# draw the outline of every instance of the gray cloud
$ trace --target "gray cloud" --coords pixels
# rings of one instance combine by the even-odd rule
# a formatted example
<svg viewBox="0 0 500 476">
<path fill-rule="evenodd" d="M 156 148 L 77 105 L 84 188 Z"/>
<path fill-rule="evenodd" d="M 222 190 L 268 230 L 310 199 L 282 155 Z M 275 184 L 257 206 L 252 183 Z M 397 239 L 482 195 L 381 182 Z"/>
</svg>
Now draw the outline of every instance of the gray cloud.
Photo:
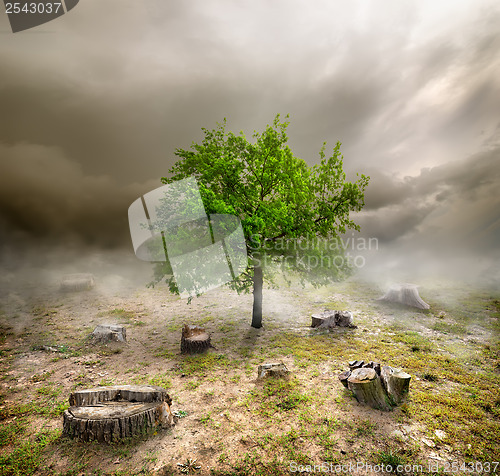
<svg viewBox="0 0 500 476">
<path fill-rule="evenodd" d="M 202 138 L 201 127 L 211 128 L 226 116 L 230 130 L 260 131 L 278 113 L 290 113 L 290 144 L 295 153 L 312 165 L 324 140 L 331 147 L 340 139 L 349 177 L 359 171 L 372 176 L 366 196 L 366 208 L 358 217 L 364 233 L 379 237 L 385 244 L 432 247 L 446 243 L 472 251 L 498 247 L 498 152 L 500 145 L 500 31 L 500 8 L 492 1 L 439 4 L 424 1 L 404 4 L 394 1 L 384 7 L 321 1 L 313 7 L 303 0 L 235 2 L 213 0 L 197 4 L 153 1 L 146 4 L 125 0 L 87 1 L 63 17 L 34 31 L 8 36 L 6 18 L 0 18 L 2 75 L 0 79 L 0 217 L 2 241 L 19 236 L 51 239 L 56 243 L 68 239 L 105 246 L 128 246 L 127 207 L 136 197 L 157 186 L 175 160 L 174 151 Z"/>
</svg>

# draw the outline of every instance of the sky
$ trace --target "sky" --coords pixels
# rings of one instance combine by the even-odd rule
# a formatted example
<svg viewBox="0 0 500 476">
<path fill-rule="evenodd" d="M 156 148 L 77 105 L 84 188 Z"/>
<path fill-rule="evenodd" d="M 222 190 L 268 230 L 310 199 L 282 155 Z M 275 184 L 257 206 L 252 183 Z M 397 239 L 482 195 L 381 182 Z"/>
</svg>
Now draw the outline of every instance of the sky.
<svg viewBox="0 0 500 476">
<path fill-rule="evenodd" d="M 127 217 L 128 206 L 138 197 L 157 187 L 175 160 L 175 148 L 186 148 L 203 137 L 202 127 L 211 129 L 226 117 L 229 130 L 249 135 L 271 123 L 276 114 L 290 115 L 289 144 L 295 154 L 311 165 L 317 163 L 322 142 L 327 141 L 327 150 L 340 140 L 348 179 L 354 180 L 356 172 L 371 176 L 363 211 L 354 216 L 364 236 L 378 238 L 385 263 L 394 255 L 447 262 L 467 257 L 489 269 L 499 262 L 500 219 L 500 4 L 495 0 L 378 2 L 317 0 L 231 0 L 180 1 L 82 0 L 73 10 L 50 23 L 13 35 L 5 12 L 0 13 L 0 248 L 4 254 L 45 244 L 62 249 L 71 245 L 106 250 L 122 249 L 132 254 Z"/>
</svg>

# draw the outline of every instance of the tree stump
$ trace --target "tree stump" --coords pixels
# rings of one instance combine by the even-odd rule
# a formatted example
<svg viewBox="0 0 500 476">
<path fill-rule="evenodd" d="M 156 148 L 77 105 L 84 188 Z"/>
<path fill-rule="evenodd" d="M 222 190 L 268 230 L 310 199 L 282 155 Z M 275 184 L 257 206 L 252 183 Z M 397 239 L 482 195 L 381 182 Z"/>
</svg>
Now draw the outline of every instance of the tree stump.
<svg viewBox="0 0 500 476">
<path fill-rule="evenodd" d="M 126 330 L 124 327 L 116 325 L 98 325 L 91 334 L 91 338 L 94 343 L 101 342 L 107 342 L 111 341 L 120 342 L 126 342 Z"/>
<path fill-rule="evenodd" d="M 381 377 L 382 383 L 393 404 L 398 404 L 402 402 L 408 393 L 411 376 L 400 369 L 395 369 L 389 366 L 381 366 Z"/>
<path fill-rule="evenodd" d="M 198 326 L 184 325 L 182 332 L 181 339 L 181 353 L 200 353 L 205 351 L 212 346 L 209 334 L 202 328 Z"/>
<path fill-rule="evenodd" d="M 349 370 L 347 370 L 338 375 L 339 380 L 345 388 L 348 388 L 348 379 L 350 376 L 351 375 L 351 371 Z"/>
<path fill-rule="evenodd" d="M 86 291 L 92 289 L 95 285 L 95 280 L 92 274 L 84 273 L 79 273 L 75 274 L 71 274 L 64 276 L 61 282 L 60 287 L 61 292 L 69 292 Z"/>
<path fill-rule="evenodd" d="M 96 441 L 109 443 L 118 440 L 137 436 L 157 426 L 168 427 L 173 425 L 173 416 L 170 409 L 172 401 L 165 389 L 153 386 L 142 386 L 127 385 L 123 386 L 101 387 L 74 392 L 69 396 L 70 408 L 63 413 L 63 434 L 84 441 Z"/>
<path fill-rule="evenodd" d="M 347 380 L 348 387 L 354 394 L 357 400 L 362 404 L 368 405 L 374 408 L 386 411 L 388 411 L 392 409 L 389 399 L 383 388 L 381 381 L 376 372 L 373 368 L 358 368 L 353 370 Z"/>
<path fill-rule="evenodd" d="M 354 394 L 359 403 L 371 406 L 376 409 L 389 410 L 394 406 L 402 402 L 409 390 L 409 384 L 412 377 L 400 369 L 395 369 L 389 366 L 383 366 L 379 363 L 374 361 L 366 362 L 362 360 L 354 360 L 349 362 L 349 369 L 339 374 L 338 376 L 340 383 L 351 390 Z"/>
<path fill-rule="evenodd" d="M 278 377 L 284 377 L 288 376 L 289 372 L 287 368 L 284 363 L 268 363 L 264 364 L 258 366 L 258 378 L 264 378 L 269 376 Z"/>
<path fill-rule="evenodd" d="M 421 309 L 426 310 L 430 309 L 430 306 L 420 298 L 418 291 L 417 286 L 412 284 L 393 285 L 386 294 L 377 300 L 398 303 L 417 308 Z"/>
<path fill-rule="evenodd" d="M 341 327 L 358 328 L 354 325 L 352 313 L 348 311 L 342 311 L 336 310 L 332 311 L 326 310 L 322 313 L 317 313 L 312 315 L 311 328 L 328 328 Z"/>
</svg>

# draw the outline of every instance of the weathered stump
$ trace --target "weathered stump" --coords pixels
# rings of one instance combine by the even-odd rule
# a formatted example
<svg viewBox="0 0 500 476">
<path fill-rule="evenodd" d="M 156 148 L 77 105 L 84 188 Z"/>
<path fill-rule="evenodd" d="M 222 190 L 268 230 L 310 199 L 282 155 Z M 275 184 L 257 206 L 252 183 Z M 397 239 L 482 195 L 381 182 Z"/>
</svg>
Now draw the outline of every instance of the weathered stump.
<svg viewBox="0 0 500 476">
<path fill-rule="evenodd" d="M 126 342 L 126 330 L 124 327 L 116 325 L 98 325 L 94 330 L 91 335 L 91 339 L 94 343 L 101 342 L 107 342 L 111 341 L 120 342 Z"/>
<path fill-rule="evenodd" d="M 362 404 L 368 405 L 374 408 L 386 411 L 393 409 L 389 400 L 389 399 L 375 370 L 371 368 L 358 368 L 353 370 L 347 380 L 348 387 L 354 394 L 357 400 Z"/>
<path fill-rule="evenodd" d="M 362 360 L 354 360 L 349 362 L 349 369 L 339 374 L 338 376 L 340 383 L 351 390 L 359 402 L 380 410 L 389 410 L 403 401 L 409 390 L 409 384 L 412 377 L 400 369 L 394 369 L 389 366 L 382 366 L 377 362 L 366 362 Z"/>
<path fill-rule="evenodd" d="M 430 306 L 420 298 L 418 291 L 417 286 L 412 284 L 393 285 L 386 294 L 377 300 L 398 303 L 417 308 L 421 309 L 426 310 L 430 309 Z"/>
<path fill-rule="evenodd" d="M 95 285 L 95 280 L 92 274 L 84 273 L 79 273 L 75 274 L 71 274 L 64 276 L 61 282 L 60 286 L 60 290 L 64 292 L 69 292 L 86 291 L 92 289 Z"/>
<path fill-rule="evenodd" d="M 276 377 L 284 377 L 288 376 L 289 372 L 287 368 L 284 363 L 268 363 L 259 365 L 258 370 L 258 378 L 264 378 L 269 376 Z"/>
<path fill-rule="evenodd" d="M 202 328 L 198 326 L 184 325 L 182 332 L 181 339 L 181 353 L 200 353 L 205 351 L 209 348 L 214 346 L 211 345 L 211 340 L 209 334 Z"/>
<path fill-rule="evenodd" d="M 393 404 L 398 404 L 402 402 L 408 393 L 411 376 L 400 369 L 395 369 L 389 366 L 381 366 L 381 377 L 382 383 Z"/>
<path fill-rule="evenodd" d="M 96 441 L 109 443 L 120 439 L 138 436 L 157 426 L 168 427 L 173 425 L 173 416 L 170 409 L 172 400 L 163 388 L 152 386 L 140 386 L 127 385 L 123 386 L 102 387 L 74 392 L 69 396 L 70 408 L 63 413 L 63 434 L 84 441 Z"/>
<path fill-rule="evenodd" d="M 322 313 L 317 313 L 312 315 L 311 328 L 325 328 L 344 327 L 355 328 L 358 327 L 354 325 L 352 312 L 346 311 L 342 311 L 336 310 L 332 311 L 326 310 Z"/>
</svg>

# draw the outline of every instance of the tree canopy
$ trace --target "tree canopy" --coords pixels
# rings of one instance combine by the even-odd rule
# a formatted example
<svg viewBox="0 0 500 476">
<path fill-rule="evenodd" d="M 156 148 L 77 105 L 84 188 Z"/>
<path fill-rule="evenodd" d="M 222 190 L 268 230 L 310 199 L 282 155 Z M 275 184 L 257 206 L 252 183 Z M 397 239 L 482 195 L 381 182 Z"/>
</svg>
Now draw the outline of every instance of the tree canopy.
<svg viewBox="0 0 500 476">
<path fill-rule="evenodd" d="M 310 265 L 302 260 L 300 255 L 306 250 L 309 255 L 329 253 L 333 250 L 316 238 L 320 237 L 334 240 L 348 229 L 360 230 L 350 216 L 350 212 L 360 211 L 364 205 L 364 192 L 370 177 L 360 174 L 355 182 L 347 182 L 343 167 L 343 157 L 340 151 L 341 145 L 338 141 L 328 157 L 325 152 L 326 142 L 321 146 L 319 163 L 311 167 L 303 160 L 295 156 L 287 144 L 287 129 L 289 122 L 280 120 L 279 113 L 271 125 L 267 125 L 263 133 L 253 133 L 253 141 L 248 140 L 242 132 L 238 135 L 226 131 L 226 119 L 213 130 L 203 129 L 205 137 L 201 143 L 193 143 L 190 150 L 176 149 L 175 154 L 179 159 L 169 171 L 170 176 L 161 179 L 166 184 L 193 176 L 197 181 L 207 214 L 235 214 L 241 221 L 247 246 L 248 268 L 230 285 L 239 290 L 248 290 L 253 284 L 254 300 L 252 327 L 262 327 L 262 279 L 267 276 L 265 263 L 268 259 L 293 258 L 282 261 L 282 269 L 294 270 L 313 283 L 322 284 L 337 277 L 342 270 L 331 261 L 323 261 L 320 267 L 312 272 Z M 168 264 L 156 268 L 156 278 L 160 279 L 168 273 Z M 309 245 L 305 247 L 288 246 L 302 240 L 308 240 Z M 339 248 L 332 247 L 337 255 L 343 251 Z M 175 289 L 175 283 L 170 279 L 171 289 Z"/>
</svg>

